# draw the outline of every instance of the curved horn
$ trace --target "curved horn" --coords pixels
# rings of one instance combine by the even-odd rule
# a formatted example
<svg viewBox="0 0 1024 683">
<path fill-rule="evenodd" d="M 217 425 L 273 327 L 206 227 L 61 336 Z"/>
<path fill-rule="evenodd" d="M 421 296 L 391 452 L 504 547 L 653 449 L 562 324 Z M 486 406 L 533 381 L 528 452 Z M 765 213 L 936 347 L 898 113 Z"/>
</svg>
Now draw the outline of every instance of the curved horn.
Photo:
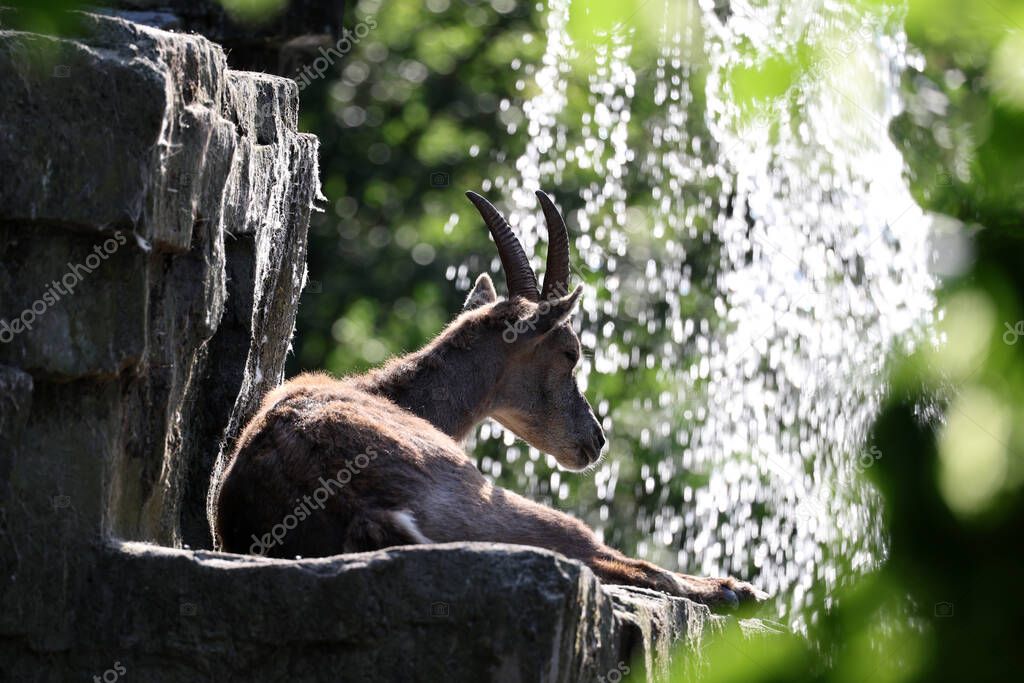
<svg viewBox="0 0 1024 683">
<path fill-rule="evenodd" d="M 496 243 L 506 280 L 510 298 L 514 296 L 521 296 L 531 301 L 540 301 L 536 276 L 520 243 L 505 220 L 493 205 L 480 195 L 470 191 L 465 194 L 477 209 L 483 218 Z"/>
<path fill-rule="evenodd" d="M 561 297 L 567 295 L 568 289 L 570 263 L 569 240 L 567 229 L 563 218 L 550 198 L 543 191 L 537 190 L 536 194 L 541 204 L 545 218 L 548 234 L 548 252 L 541 299 L 546 301 L 550 296 Z"/>
</svg>

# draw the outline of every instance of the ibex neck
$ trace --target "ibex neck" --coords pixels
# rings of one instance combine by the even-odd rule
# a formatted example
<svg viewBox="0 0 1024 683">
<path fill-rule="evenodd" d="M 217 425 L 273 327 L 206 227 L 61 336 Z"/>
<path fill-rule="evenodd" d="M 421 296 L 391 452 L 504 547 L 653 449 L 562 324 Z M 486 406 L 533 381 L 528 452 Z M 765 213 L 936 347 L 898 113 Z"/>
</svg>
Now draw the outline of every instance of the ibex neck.
<svg viewBox="0 0 1024 683">
<path fill-rule="evenodd" d="M 474 427 L 486 417 L 490 410 L 492 396 L 503 369 L 494 359 L 452 345 L 442 340 L 421 350 L 394 360 L 362 377 L 359 382 L 364 390 L 386 397 L 401 407 L 428 421 L 441 431 L 458 441 L 465 439 Z"/>
</svg>

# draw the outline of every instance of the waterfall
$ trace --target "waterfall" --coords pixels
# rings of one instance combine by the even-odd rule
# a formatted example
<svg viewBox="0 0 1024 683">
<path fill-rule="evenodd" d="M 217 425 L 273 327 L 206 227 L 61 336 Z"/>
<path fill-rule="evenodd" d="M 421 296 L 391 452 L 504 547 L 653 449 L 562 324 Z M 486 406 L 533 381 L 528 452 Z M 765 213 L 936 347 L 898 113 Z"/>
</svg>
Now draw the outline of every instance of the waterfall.
<svg viewBox="0 0 1024 683">
<path fill-rule="evenodd" d="M 570 0 L 549 0 L 546 18 L 546 50 L 540 64 L 512 64 L 521 75 L 517 93 L 501 103 L 510 135 L 526 136 L 525 150 L 488 189 L 503 199 L 529 253 L 546 241 L 532 192 L 540 186 L 551 192 L 570 218 L 577 276 L 589 284 L 579 322 L 586 358 L 581 384 L 603 418 L 613 443 L 606 460 L 584 479 L 562 473 L 541 453 L 510 448 L 508 467 L 486 457 L 483 469 L 507 484 L 572 511 L 597 527 L 605 540 L 664 565 L 704 574 L 734 574 L 783 597 L 780 614 L 799 628 L 812 597 L 825 599 L 845 574 L 874 567 L 886 554 L 879 497 L 861 475 L 882 455 L 864 440 L 885 390 L 887 357 L 913 346 L 932 319 L 934 281 L 928 270 L 930 220 L 914 202 L 901 175 L 903 162 L 886 131 L 901 105 L 897 80 L 909 59 L 899 3 L 868 11 L 843 1 L 682 2 L 652 0 L 643 11 L 662 13 L 656 33 L 625 22 L 584 50 L 570 34 Z M 480 437 L 513 440 L 496 425 L 485 425 Z"/>
</svg>

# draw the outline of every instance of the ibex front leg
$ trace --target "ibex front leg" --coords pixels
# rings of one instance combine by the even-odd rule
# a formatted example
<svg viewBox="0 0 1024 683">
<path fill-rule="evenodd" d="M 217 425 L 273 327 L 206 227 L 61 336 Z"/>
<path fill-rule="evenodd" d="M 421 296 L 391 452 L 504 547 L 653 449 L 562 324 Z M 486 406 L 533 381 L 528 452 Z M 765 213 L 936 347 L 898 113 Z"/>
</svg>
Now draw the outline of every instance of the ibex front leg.
<svg viewBox="0 0 1024 683">
<path fill-rule="evenodd" d="M 463 541 L 483 541 L 519 544 L 549 549 L 587 564 L 598 577 L 606 583 L 636 586 L 691 599 L 712 606 L 734 606 L 740 603 L 763 600 L 768 596 L 749 584 L 730 578 L 706 578 L 690 576 L 667 570 L 645 561 L 630 558 L 598 541 L 593 531 L 577 519 L 537 503 L 473 477 L 475 485 L 469 490 L 461 489 L 471 500 L 466 500 L 467 505 L 453 505 L 452 489 L 448 490 L 444 504 L 432 496 L 416 512 L 419 528 L 434 542 Z M 461 508 L 472 511 L 472 515 L 441 519 L 437 512 L 443 509 L 450 511 Z"/>
<path fill-rule="evenodd" d="M 610 548 L 605 547 L 590 559 L 585 560 L 598 577 L 607 583 L 632 585 L 660 591 L 686 598 L 712 606 L 736 606 L 741 603 L 756 602 L 766 599 L 767 594 L 746 583 L 730 577 L 722 578 L 697 577 L 669 571 L 645 561 L 630 558 Z"/>
</svg>

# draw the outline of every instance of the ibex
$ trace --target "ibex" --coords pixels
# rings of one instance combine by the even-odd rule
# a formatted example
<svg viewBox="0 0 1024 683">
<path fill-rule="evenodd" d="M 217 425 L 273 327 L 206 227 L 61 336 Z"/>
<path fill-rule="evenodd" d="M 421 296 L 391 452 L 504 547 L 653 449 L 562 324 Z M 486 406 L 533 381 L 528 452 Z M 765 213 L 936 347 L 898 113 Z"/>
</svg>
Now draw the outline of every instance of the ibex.
<svg viewBox="0 0 1024 683">
<path fill-rule="evenodd" d="M 580 359 L 580 341 L 568 323 L 583 287 L 568 293 L 569 243 L 565 222 L 547 195 L 537 191 L 549 232 L 547 266 L 542 289 L 511 226 L 486 199 L 470 191 L 468 197 L 480 212 L 497 246 L 509 296 L 500 300 L 488 275 L 479 275 L 460 315 L 429 345 L 362 375 L 336 379 L 324 374 L 302 374 L 269 393 L 239 438 L 214 505 L 216 544 L 225 551 L 258 553 L 282 558 L 326 556 L 410 544 L 463 541 L 499 542 L 547 548 L 586 564 L 604 582 L 640 586 L 718 606 L 766 598 L 755 587 L 731 578 L 701 578 L 673 572 L 627 556 L 601 543 L 587 526 L 573 517 L 491 484 L 458 445 L 484 418 L 491 417 L 536 448 L 552 455 L 563 468 L 578 471 L 598 461 L 606 442 L 604 431 L 577 385 L 574 371 Z"/>
</svg>

